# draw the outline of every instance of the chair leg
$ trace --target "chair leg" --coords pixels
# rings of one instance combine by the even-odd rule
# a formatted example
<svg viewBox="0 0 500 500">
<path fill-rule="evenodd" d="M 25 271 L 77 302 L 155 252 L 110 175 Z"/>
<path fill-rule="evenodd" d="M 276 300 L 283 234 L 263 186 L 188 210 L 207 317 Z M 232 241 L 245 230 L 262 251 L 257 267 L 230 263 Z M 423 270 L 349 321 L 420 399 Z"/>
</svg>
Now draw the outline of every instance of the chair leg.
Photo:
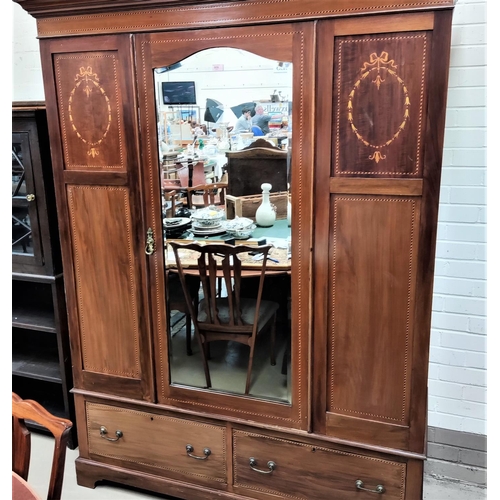
<svg viewBox="0 0 500 500">
<path fill-rule="evenodd" d="M 254 351 L 255 343 L 255 339 L 252 339 L 250 346 L 250 353 L 248 365 L 246 382 L 245 391 L 245 395 L 249 394 L 250 385 L 251 381 L 251 374 L 253 362 Z"/>
<path fill-rule="evenodd" d="M 186 341 L 186 351 L 188 356 L 190 356 L 194 353 L 192 352 L 191 339 L 191 317 L 190 315 L 186 313 L 185 316 L 185 321 Z"/>
<path fill-rule="evenodd" d="M 202 357 L 206 381 L 207 388 L 211 388 L 211 380 L 209 370 L 206 353 L 206 344 L 197 331 L 195 331 L 195 334 L 198 339 Z"/>
<path fill-rule="evenodd" d="M 204 344 L 204 348 L 205 356 L 207 360 L 207 361 L 211 359 L 210 347 L 210 343 L 209 342 L 205 342 Z"/>
<path fill-rule="evenodd" d="M 275 313 L 273 321 L 271 328 L 271 355 L 270 357 L 272 366 L 276 365 L 275 349 L 276 337 L 276 313 Z"/>
<path fill-rule="evenodd" d="M 168 346 L 169 356 L 173 355 L 172 345 L 171 330 L 171 318 L 170 316 L 171 312 L 168 304 L 167 303 L 166 313 L 166 317 L 167 323 L 166 327 L 167 341 Z"/>
<path fill-rule="evenodd" d="M 191 315 L 186 311 L 186 345 L 187 355 L 190 356 L 192 355 L 191 338 Z M 198 289 L 192 291 L 193 299 L 193 309 L 196 315 L 198 313 L 198 308 L 199 302 Z M 199 289 L 199 284 L 198 287 Z"/>
<path fill-rule="evenodd" d="M 291 356 L 291 339 L 290 335 L 287 339 L 287 341 L 285 349 L 283 356 L 281 371 L 281 374 L 286 375 L 287 373 L 288 360 Z"/>
<path fill-rule="evenodd" d="M 282 362 L 281 373 L 282 375 L 286 375 L 287 373 L 288 355 L 288 347 L 287 347 L 284 352 Z"/>
</svg>

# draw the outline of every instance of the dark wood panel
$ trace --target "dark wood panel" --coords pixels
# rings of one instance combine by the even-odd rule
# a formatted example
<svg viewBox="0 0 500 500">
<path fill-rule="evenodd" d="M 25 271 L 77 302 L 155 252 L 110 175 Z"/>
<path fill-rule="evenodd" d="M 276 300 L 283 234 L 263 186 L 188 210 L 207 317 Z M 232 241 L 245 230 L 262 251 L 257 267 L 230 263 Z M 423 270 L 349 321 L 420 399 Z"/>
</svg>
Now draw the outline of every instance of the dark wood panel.
<svg viewBox="0 0 500 500">
<path fill-rule="evenodd" d="M 390 423 L 373 421 L 368 419 L 363 415 L 359 417 L 342 415 L 331 413 L 327 413 L 326 418 L 326 431 L 328 435 L 335 436 L 339 439 L 355 439 L 356 443 L 365 445 L 370 444 L 390 448 L 403 450 L 409 448 L 409 430 L 408 426 L 395 425 Z"/>
<path fill-rule="evenodd" d="M 366 179 L 334 177 L 330 179 L 330 192 L 338 194 L 363 194 L 386 195 L 417 196 L 422 196 L 423 181 L 419 179 Z"/>
<path fill-rule="evenodd" d="M 161 67 L 181 60 L 193 54 L 193 43 L 195 43 L 197 51 L 214 47 L 236 47 L 247 50 L 267 58 L 271 57 L 270 48 L 272 46 L 272 58 L 282 61 L 293 61 L 293 35 L 298 32 L 299 26 L 286 25 L 263 26 L 242 32 L 241 28 L 232 28 L 205 30 L 179 31 L 171 33 L 160 33 L 138 38 L 141 51 L 145 49 L 150 53 L 152 67 Z"/>
<path fill-rule="evenodd" d="M 137 303 L 135 298 L 139 284 L 135 280 L 135 259 L 131 242 L 132 238 L 130 220 L 129 194 L 127 188 L 113 187 L 72 186 L 68 187 L 68 200 L 71 217 L 72 240 L 76 275 L 83 366 L 85 370 L 136 379 L 141 377 L 140 356 L 140 340 Z M 108 212 L 113 217 L 104 217 Z M 114 336 L 110 332 L 118 332 Z"/>
<path fill-rule="evenodd" d="M 330 234 L 329 347 L 329 365 L 328 412 L 405 426 L 409 425 L 409 412 L 415 285 L 415 259 L 418 243 L 419 199 L 338 195 L 332 197 Z"/>
<path fill-rule="evenodd" d="M 388 14 L 380 16 L 376 18 L 368 17 L 356 17 L 336 20 L 334 30 L 334 36 L 338 36 L 383 33 L 432 30 L 434 25 L 434 12 L 424 12 L 422 13 L 414 13 L 410 16 L 403 14 Z"/>
<path fill-rule="evenodd" d="M 67 184 L 81 184 L 104 185 L 111 185 L 124 186 L 128 184 L 129 180 L 129 176 L 127 173 L 119 172 L 94 172 L 90 173 L 87 171 L 64 171 L 64 182 Z"/>
</svg>

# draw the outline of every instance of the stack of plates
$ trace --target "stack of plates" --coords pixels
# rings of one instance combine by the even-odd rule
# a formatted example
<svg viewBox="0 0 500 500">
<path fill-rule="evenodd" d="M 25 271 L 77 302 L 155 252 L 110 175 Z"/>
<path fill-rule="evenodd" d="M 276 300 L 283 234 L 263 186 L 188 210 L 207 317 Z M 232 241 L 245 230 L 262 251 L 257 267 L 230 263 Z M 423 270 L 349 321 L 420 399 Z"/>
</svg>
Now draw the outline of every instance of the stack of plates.
<svg viewBox="0 0 500 500">
<path fill-rule="evenodd" d="M 220 223 L 214 225 L 208 226 L 200 224 L 193 222 L 192 224 L 191 231 L 194 236 L 213 236 L 222 234 L 226 232 Z"/>
<path fill-rule="evenodd" d="M 178 217 L 172 218 L 163 218 L 163 225 L 166 238 L 176 238 L 180 236 L 190 227 L 191 223 L 190 218 Z"/>
</svg>

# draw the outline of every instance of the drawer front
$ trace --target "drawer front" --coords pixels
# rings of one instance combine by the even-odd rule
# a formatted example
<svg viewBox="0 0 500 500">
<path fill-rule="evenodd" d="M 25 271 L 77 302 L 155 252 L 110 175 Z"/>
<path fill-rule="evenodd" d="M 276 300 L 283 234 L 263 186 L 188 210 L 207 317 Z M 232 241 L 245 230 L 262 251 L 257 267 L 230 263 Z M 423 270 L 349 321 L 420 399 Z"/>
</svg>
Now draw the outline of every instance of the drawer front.
<svg viewBox="0 0 500 500">
<path fill-rule="evenodd" d="M 168 476 L 188 476 L 190 481 L 200 479 L 203 483 L 207 479 L 221 483 L 226 483 L 226 431 L 224 427 L 199 422 L 123 408 L 87 402 L 87 421 L 89 448 L 89 453 L 92 458 L 99 456 L 117 460 L 135 468 L 153 468 L 157 475 L 162 469 Z M 187 444 L 193 448 L 189 452 L 192 456 L 188 455 Z M 105 432 L 100 431 L 104 426 Z"/>
<path fill-rule="evenodd" d="M 334 499 L 339 500 L 367 500 L 377 498 L 377 493 L 359 489 L 356 485 L 357 480 L 363 482 L 358 485 L 367 490 L 376 490 L 378 485 L 382 485 L 384 490 L 382 498 L 386 500 L 399 500 L 404 499 L 406 471 L 406 464 L 401 462 L 385 460 L 337 450 L 239 431 L 233 431 L 233 469 L 235 489 L 240 487 L 256 492 L 251 496 L 259 496 L 266 493 L 286 498 L 314 500 Z M 262 472 L 254 471 L 250 465 L 250 458 L 254 459 L 254 467 Z M 274 462 L 275 466 L 271 473 L 272 465 L 268 462 Z"/>
</svg>

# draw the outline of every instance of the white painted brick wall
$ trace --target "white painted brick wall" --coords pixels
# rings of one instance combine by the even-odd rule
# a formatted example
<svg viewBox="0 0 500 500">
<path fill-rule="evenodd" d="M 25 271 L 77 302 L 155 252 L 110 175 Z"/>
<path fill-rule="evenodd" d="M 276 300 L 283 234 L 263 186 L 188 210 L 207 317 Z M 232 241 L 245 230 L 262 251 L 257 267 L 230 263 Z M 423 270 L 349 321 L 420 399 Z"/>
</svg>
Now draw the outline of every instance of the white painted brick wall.
<svg viewBox="0 0 500 500">
<path fill-rule="evenodd" d="M 429 379 L 429 398 L 428 423 L 432 426 L 473 433 L 486 434 L 486 351 L 487 347 L 486 330 L 486 77 L 486 0 L 457 0 L 453 20 L 451 62 L 443 162 L 442 184 L 440 201 L 434 289 Z"/>
<path fill-rule="evenodd" d="M 439 219 L 434 292 L 429 377 L 429 425 L 466 432 L 486 434 L 486 142 L 486 0 L 458 0 L 455 8 L 453 24 L 451 60 Z M 13 4 L 14 27 L 13 36 L 13 100 L 43 100 L 44 96 L 35 20 L 17 4 Z"/>
<path fill-rule="evenodd" d="M 12 43 L 13 91 L 13 101 L 41 101 L 45 100 L 42 76 L 41 71 L 41 64 L 39 48 L 39 43 L 37 38 L 36 20 L 30 15 L 17 3 L 9 2 L 13 4 L 13 19 L 14 25 Z"/>
</svg>

